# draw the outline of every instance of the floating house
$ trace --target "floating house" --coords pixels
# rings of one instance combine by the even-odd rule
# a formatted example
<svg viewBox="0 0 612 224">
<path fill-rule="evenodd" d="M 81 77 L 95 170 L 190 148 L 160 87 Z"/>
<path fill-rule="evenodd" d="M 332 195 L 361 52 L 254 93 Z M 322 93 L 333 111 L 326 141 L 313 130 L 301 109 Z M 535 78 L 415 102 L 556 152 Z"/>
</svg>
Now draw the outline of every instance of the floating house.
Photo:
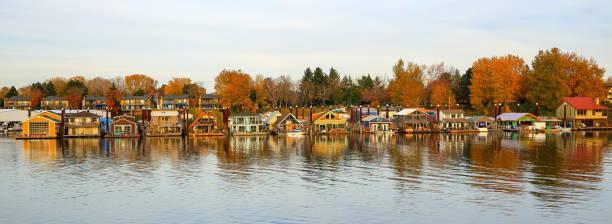
<svg viewBox="0 0 612 224">
<path fill-rule="evenodd" d="M 124 96 L 120 101 L 122 111 L 131 112 L 140 112 L 144 109 L 153 107 L 152 100 L 150 95 L 145 95 L 141 96 Z"/>
<path fill-rule="evenodd" d="M 140 135 L 138 122 L 137 124 L 135 117 L 124 115 L 116 116 L 113 120 L 109 125 L 109 131 L 105 137 L 112 138 L 132 138 L 141 136 Z"/>
<path fill-rule="evenodd" d="M 347 133 L 347 128 L 349 124 L 346 120 L 342 119 L 339 115 L 331 111 L 324 111 L 317 113 L 313 114 L 311 118 L 314 126 L 313 129 L 314 133 L 321 133 L 319 134 L 328 133 Z"/>
<path fill-rule="evenodd" d="M 402 108 L 398 107 L 392 105 L 388 106 L 386 105 L 380 107 L 380 116 L 393 120 L 396 113 L 397 113 L 402 110 L 400 109 Z"/>
<path fill-rule="evenodd" d="M 173 109 L 184 108 L 188 106 L 189 104 L 189 95 L 165 95 L 160 98 L 160 102 L 159 105 L 160 105 L 162 109 Z"/>
<path fill-rule="evenodd" d="M 178 110 L 174 109 L 152 109 L 150 112 L 150 120 L 146 129 L 147 136 L 178 136 L 182 135 L 183 131 L 183 126 L 180 114 Z"/>
<path fill-rule="evenodd" d="M 103 110 L 106 109 L 106 97 L 104 96 L 92 96 L 88 95 L 84 97 L 82 103 L 82 108 L 91 109 Z"/>
<path fill-rule="evenodd" d="M 439 115 L 440 113 L 440 129 L 451 130 L 466 129 L 468 125 L 469 122 L 464 118 L 464 111 L 460 109 L 443 109 L 445 110 L 440 110 Z"/>
<path fill-rule="evenodd" d="M 282 114 L 280 111 L 270 111 L 272 112 L 268 112 L 261 114 L 262 120 L 267 130 L 273 130 L 273 125 Z"/>
<path fill-rule="evenodd" d="M 217 109 L 221 108 L 220 99 L 221 98 L 219 95 L 211 94 L 205 94 L 200 97 L 199 102 L 200 108 L 205 109 Z"/>
<path fill-rule="evenodd" d="M 28 118 L 22 122 L 23 127 L 21 136 L 18 138 L 58 138 L 61 130 L 60 126 L 61 120 L 61 116 L 62 115 L 47 111 L 44 111 L 39 113 Z"/>
<path fill-rule="evenodd" d="M 362 125 L 366 132 L 373 133 L 392 133 L 391 128 L 391 124 L 392 124 L 390 120 L 384 117 L 374 115 L 370 115 L 362 119 Z"/>
<path fill-rule="evenodd" d="M 207 112 L 201 112 L 189 126 L 189 134 L 192 136 L 219 136 L 225 134 L 221 130 L 218 125 L 218 120 L 217 116 L 211 113 Z"/>
<path fill-rule="evenodd" d="M 490 117 L 482 116 L 473 116 L 471 117 L 467 117 L 466 119 L 468 123 L 468 127 L 475 129 L 482 128 L 489 128 L 493 125 L 495 121 L 494 118 Z"/>
<path fill-rule="evenodd" d="M 600 105 L 598 99 L 594 100 L 588 97 L 564 97 L 563 102 L 556 110 L 556 116 L 565 122 L 565 127 L 574 127 L 578 128 L 583 127 L 607 127 L 607 112 L 610 108 Z"/>
<path fill-rule="evenodd" d="M 4 108 L 9 109 L 17 109 L 26 110 L 31 107 L 31 97 L 17 96 L 13 96 L 9 98 L 4 100 Z"/>
<path fill-rule="evenodd" d="M 49 96 L 42 99 L 41 103 L 41 107 L 45 109 L 52 110 L 59 110 L 63 108 L 69 108 L 69 102 L 66 98 L 62 97 L 54 96 Z M 74 108 L 72 109 L 76 109 L 78 108 Z"/>
<path fill-rule="evenodd" d="M 97 137 L 101 136 L 101 124 L 99 120 L 100 116 L 99 115 L 84 111 L 74 113 L 69 113 L 65 114 L 66 118 L 66 137 Z"/>
<path fill-rule="evenodd" d="M 272 125 L 272 130 L 277 133 L 284 133 L 291 132 L 297 130 L 304 130 L 302 123 L 291 113 L 282 113 L 279 117 L 275 119 L 275 121 Z"/>
<path fill-rule="evenodd" d="M 536 116 L 529 113 L 503 113 L 495 117 L 499 127 L 505 130 L 530 130 L 535 129 L 534 124 L 541 120 Z"/>
<path fill-rule="evenodd" d="M 427 129 L 429 123 L 427 114 L 421 110 L 417 109 L 404 109 L 394 114 L 394 115 L 392 120 L 398 132 L 411 132 L 425 130 Z"/>
<path fill-rule="evenodd" d="M 0 131 L 16 132 L 20 132 L 22 129 L 21 122 L 25 120 L 29 117 L 28 114 L 29 112 L 25 110 L 13 109 L 0 109 Z"/>
<path fill-rule="evenodd" d="M 266 130 L 265 130 L 262 118 L 259 114 L 254 113 L 250 112 L 240 112 L 242 113 L 233 114 L 229 116 L 229 128 L 230 132 L 234 135 L 257 135 L 266 134 Z"/>
</svg>

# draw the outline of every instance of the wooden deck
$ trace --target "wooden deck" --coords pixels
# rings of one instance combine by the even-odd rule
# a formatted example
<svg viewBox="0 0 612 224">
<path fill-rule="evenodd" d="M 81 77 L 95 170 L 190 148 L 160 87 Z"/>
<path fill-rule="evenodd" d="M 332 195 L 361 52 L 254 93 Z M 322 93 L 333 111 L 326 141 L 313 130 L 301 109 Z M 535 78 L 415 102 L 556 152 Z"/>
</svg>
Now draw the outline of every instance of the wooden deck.
<svg viewBox="0 0 612 224">
<path fill-rule="evenodd" d="M 221 132 L 214 132 L 210 133 L 189 133 L 189 136 L 192 137 L 213 137 L 224 136 L 225 134 Z"/>
</svg>

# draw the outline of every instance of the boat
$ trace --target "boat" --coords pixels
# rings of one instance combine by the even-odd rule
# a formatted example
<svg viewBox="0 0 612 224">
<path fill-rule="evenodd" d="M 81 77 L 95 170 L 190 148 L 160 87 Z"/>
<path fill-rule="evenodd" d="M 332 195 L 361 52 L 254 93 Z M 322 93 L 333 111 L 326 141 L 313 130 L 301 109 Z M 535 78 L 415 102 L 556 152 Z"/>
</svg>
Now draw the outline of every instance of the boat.
<svg viewBox="0 0 612 224">
<path fill-rule="evenodd" d="M 488 128 L 484 127 L 485 128 L 478 128 L 476 129 L 480 132 L 488 132 Z"/>
<path fill-rule="evenodd" d="M 304 132 L 300 130 L 292 130 L 294 131 L 290 131 L 285 134 L 289 137 L 299 137 L 304 136 L 305 132 Z"/>
</svg>

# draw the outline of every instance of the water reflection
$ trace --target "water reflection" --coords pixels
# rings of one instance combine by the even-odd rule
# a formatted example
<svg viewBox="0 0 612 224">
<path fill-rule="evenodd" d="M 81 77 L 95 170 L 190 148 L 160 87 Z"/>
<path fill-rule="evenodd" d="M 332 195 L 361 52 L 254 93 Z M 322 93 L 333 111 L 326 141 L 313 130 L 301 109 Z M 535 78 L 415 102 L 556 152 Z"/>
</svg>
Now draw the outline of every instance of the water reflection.
<svg viewBox="0 0 612 224">
<path fill-rule="evenodd" d="M 294 184 L 322 194 L 331 187 L 390 184 L 396 195 L 396 203 L 403 205 L 411 203 L 408 196 L 424 193 L 442 194 L 472 203 L 503 207 L 512 210 L 507 203 L 521 205 L 520 198 L 530 195 L 537 199 L 537 206 L 547 209 L 553 209 L 590 200 L 600 188 L 598 184 L 603 181 L 604 171 L 603 161 L 609 137 L 609 133 L 594 133 L 562 134 L 530 134 L 500 133 L 453 135 L 437 134 L 320 136 L 298 138 L 255 136 L 247 137 L 114 139 L 23 140 L 14 144 L 22 144 L 24 161 L 35 165 L 38 171 L 45 170 L 50 174 L 55 169 L 68 169 L 78 167 L 63 175 L 82 175 L 81 180 L 86 181 L 88 169 L 109 169 L 115 172 L 102 174 L 117 182 L 126 181 L 144 182 L 151 181 L 159 172 L 169 172 L 176 185 L 186 185 L 195 179 L 217 177 L 221 181 L 220 188 L 235 191 L 247 191 L 244 186 L 273 188 L 288 184 Z M 492 202 L 490 197 L 506 198 L 506 201 Z M 477 194 L 466 195 L 461 189 Z M 96 165 L 83 165 L 91 162 Z"/>
</svg>

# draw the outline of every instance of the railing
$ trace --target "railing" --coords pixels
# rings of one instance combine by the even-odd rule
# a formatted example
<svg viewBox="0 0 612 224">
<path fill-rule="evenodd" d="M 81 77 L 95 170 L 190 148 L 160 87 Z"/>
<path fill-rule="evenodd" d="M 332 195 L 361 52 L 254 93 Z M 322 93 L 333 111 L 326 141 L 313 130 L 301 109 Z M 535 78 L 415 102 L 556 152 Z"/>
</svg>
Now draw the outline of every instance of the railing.
<svg viewBox="0 0 612 224">
<path fill-rule="evenodd" d="M 67 127 L 82 126 L 96 126 L 100 125 L 100 122 L 67 122 L 66 125 Z"/>
</svg>

